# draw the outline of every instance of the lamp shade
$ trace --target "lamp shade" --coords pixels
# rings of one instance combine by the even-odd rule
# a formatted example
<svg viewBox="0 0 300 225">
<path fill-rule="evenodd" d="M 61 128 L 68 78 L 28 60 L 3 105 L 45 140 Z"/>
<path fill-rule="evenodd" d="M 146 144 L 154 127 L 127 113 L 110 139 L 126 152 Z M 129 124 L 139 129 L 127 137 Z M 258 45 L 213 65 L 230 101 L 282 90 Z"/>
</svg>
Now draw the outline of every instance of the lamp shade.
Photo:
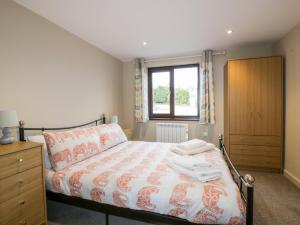
<svg viewBox="0 0 300 225">
<path fill-rule="evenodd" d="M 117 115 L 113 115 L 111 118 L 111 123 L 118 123 L 118 116 Z"/>
<path fill-rule="evenodd" d="M 1 128 L 6 127 L 14 127 L 18 126 L 18 119 L 17 114 L 15 110 L 0 110 L 0 126 Z"/>
</svg>

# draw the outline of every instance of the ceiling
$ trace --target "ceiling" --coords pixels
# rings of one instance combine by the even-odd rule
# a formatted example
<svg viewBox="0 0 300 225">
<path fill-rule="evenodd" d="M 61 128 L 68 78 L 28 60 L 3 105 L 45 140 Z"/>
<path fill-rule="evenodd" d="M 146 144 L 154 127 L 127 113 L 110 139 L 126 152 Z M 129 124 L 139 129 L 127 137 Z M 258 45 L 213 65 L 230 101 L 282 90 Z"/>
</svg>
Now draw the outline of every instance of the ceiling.
<svg viewBox="0 0 300 225">
<path fill-rule="evenodd" d="M 121 60 L 126 61 L 136 57 L 143 57 L 148 58 L 183 55 L 198 53 L 205 49 L 223 50 L 231 47 L 259 43 L 271 42 L 280 38 L 300 22 L 300 0 L 294 0 L 87 0 L 14 0 L 18 3 L 49 20 L 68 31 Z M 225 33 L 228 29 L 234 30 L 230 36 Z M 145 40 L 147 45 L 143 46 Z"/>
</svg>

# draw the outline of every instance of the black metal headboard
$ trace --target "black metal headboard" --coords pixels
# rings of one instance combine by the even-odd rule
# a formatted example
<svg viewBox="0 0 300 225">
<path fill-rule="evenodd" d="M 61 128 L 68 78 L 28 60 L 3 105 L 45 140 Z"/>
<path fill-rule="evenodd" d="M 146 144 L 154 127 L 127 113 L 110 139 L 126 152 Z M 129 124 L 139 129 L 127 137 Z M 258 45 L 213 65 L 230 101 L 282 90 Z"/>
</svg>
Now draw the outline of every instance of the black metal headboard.
<svg viewBox="0 0 300 225">
<path fill-rule="evenodd" d="M 56 130 L 64 130 L 77 128 L 86 126 L 94 124 L 95 125 L 101 124 L 105 124 L 106 121 L 105 114 L 102 114 L 100 118 L 84 124 L 73 126 L 68 127 L 50 128 L 43 128 L 45 127 L 39 128 L 25 128 L 24 125 L 25 124 L 24 121 L 20 121 L 19 124 L 20 124 L 19 129 L 19 133 L 20 141 L 25 141 L 25 131 L 30 131 L 28 130 L 34 131 L 32 130 L 39 131 Z"/>
</svg>

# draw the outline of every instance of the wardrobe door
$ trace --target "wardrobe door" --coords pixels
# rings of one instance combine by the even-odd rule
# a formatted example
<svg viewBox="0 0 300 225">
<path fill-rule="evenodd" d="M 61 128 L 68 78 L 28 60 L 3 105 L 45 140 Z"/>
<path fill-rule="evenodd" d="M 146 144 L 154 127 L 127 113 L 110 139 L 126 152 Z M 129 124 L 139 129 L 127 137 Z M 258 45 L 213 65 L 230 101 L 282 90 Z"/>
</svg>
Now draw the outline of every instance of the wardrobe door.
<svg viewBox="0 0 300 225">
<path fill-rule="evenodd" d="M 273 136 L 281 136 L 282 124 L 282 57 L 268 57 L 270 58 L 252 59 L 254 66 L 254 89 L 254 135 Z"/>
<path fill-rule="evenodd" d="M 252 135 L 254 131 L 253 122 L 253 67 L 252 62 L 248 62 L 247 60 L 233 60 L 228 62 L 228 69 L 229 101 L 229 131 L 230 135 Z"/>
</svg>

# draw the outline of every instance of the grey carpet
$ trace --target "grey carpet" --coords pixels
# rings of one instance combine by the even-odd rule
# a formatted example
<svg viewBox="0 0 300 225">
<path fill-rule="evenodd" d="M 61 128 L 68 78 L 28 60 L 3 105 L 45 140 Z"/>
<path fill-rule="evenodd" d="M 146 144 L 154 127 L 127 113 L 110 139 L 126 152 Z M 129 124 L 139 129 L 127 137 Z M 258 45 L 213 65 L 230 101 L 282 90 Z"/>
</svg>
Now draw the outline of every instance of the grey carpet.
<svg viewBox="0 0 300 225">
<path fill-rule="evenodd" d="M 296 186 L 286 179 L 283 175 L 279 174 L 267 173 L 255 172 L 251 172 L 256 179 L 255 183 L 254 212 L 254 225 L 300 225 L 300 190 Z"/>
<path fill-rule="evenodd" d="M 289 182 L 286 178 L 279 174 L 255 172 L 250 172 L 256 179 L 255 185 L 254 218 L 254 225 L 300 225 L 300 191 L 296 186 Z M 104 214 L 99 213 L 51 201 L 48 201 L 48 213 L 49 225 L 105 225 L 105 218 Z M 110 216 L 110 225 L 146 225 L 146 223 L 135 221 L 113 216 Z"/>
</svg>

